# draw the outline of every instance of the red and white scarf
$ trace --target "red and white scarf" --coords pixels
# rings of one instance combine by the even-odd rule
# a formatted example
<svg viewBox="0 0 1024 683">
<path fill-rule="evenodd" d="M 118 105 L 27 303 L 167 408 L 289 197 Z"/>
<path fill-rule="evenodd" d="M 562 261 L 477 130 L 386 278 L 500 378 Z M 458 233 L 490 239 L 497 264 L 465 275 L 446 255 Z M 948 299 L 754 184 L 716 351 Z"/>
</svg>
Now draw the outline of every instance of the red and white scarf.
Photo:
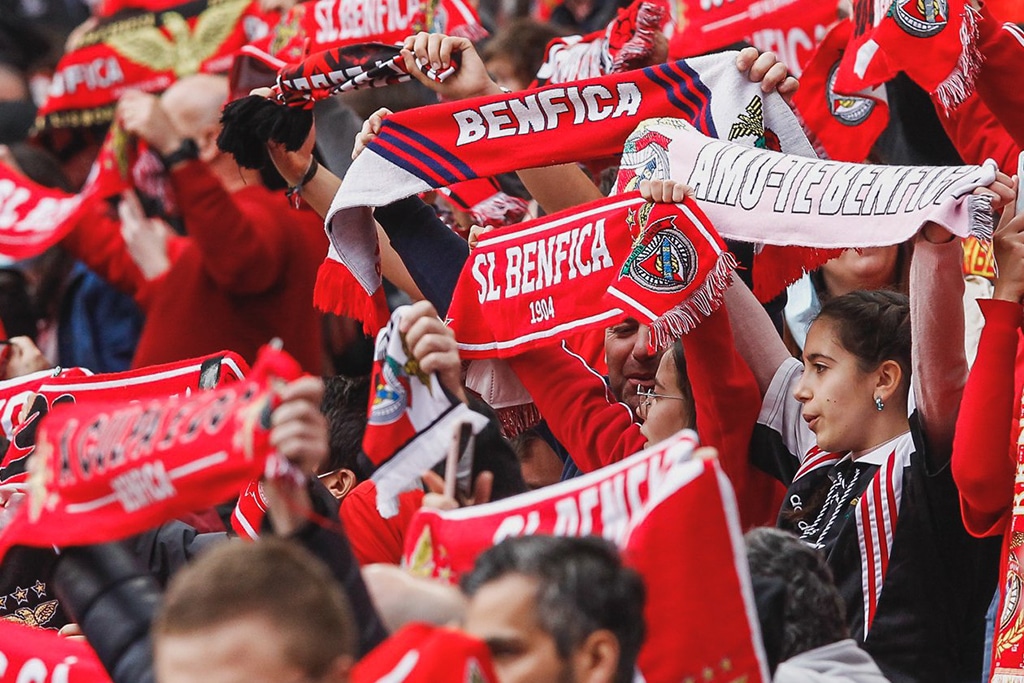
<svg viewBox="0 0 1024 683">
<path fill-rule="evenodd" d="M 0 619 L 0 680 L 14 682 L 93 683 L 110 683 L 110 678 L 92 648 L 84 642 L 59 636 L 55 631 L 24 626 Z"/>
<path fill-rule="evenodd" d="M 947 109 L 953 109 L 969 97 L 974 89 L 974 82 L 982 62 L 978 47 L 978 13 L 963 0 L 897 0 L 881 3 L 876 0 L 853 0 L 854 32 L 837 73 L 836 86 L 840 92 L 855 93 L 883 83 L 902 71 L 929 93 L 934 94 Z"/>
<path fill-rule="evenodd" d="M 461 0 L 407 0 L 373 5 L 346 0 L 318 0 L 297 4 L 290 9 L 265 40 L 256 43 L 257 47 L 287 62 L 298 62 L 311 52 L 364 43 L 400 44 L 407 36 L 423 31 L 465 37 L 475 41 L 487 36 L 472 3 Z"/>
<path fill-rule="evenodd" d="M 28 394 L 24 389 L 19 392 L 21 396 L 20 413 L 17 407 L 12 407 L 10 412 L 12 426 L 11 443 L 0 467 L 0 481 L 12 483 L 25 481 L 27 461 L 36 448 L 37 430 L 41 422 L 53 408 L 59 405 L 85 402 L 136 401 L 158 397 L 171 397 L 181 394 L 188 396 L 196 389 L 210 389 L 242 379 L 250 371 L 246 362 L 234 352 L 224 352 L 204 357 L 122 372 L 92 375 L 80 369 L 73 369 L 39 383 Z"/>
<path fill-rule="evenodd" d="M 72 194 L 56 189 L 43 187 L 5 165 L 0 164 L 0 256 L 15 260 L 31 258 L 39 255 L 58 242 L 71 231 L 93 204 L 115 196 L 132 185 L 132 169 L 138 159 L 137 145 L 116 123 L 109 130 L 84 186 L 78 194 Z"/>
<path fill-rule="evenodd" d="M 626 315 L 651 326 L 653 342 L 660 348 L 685 333 L 716 308 L 735 262 L 705 217 L 691 200 L 680 204 L 649 204 L 635 192 L 602 200 L 486 235 L 479 243 L 464 267 L 448 315 L 464 358 L 510 357 L 534 347 L 562 340 L 567 335 L 607 326 Z"/>
<path fill-rule="evenodd" d="M 55 378 L 80 379 L 92 375 L 91 371 L 81 368 L 57 368 L 40 371 L 0 382 L 0 432 L 6 438 L 10 439 L 14 432 L 15 421 L 21 421 L 20 414 L 27 400 L 35 394 L 42 385 Z"/>
<path fill-rule="evenodd" d="M 579 35 L 553 39 L 546 48 L 545 59 L 537 74 L 534 86 L 563 83 L 592 78 L 611 73 L 619 73 L 649 64 L 652 60 L 656 33 L 663 31 L 668 21 L 668 9 L 664 1 L 634 0 L 630 6 L 620 9 L 615 17 L 606 28 L 584 36 Z"/>
<path fill-rule="evenodd" d="M 733 54 L 720 54 L 562 85 L 436 105 L 395 114 L 386 119 L 379 134 L 355 160 L 331 206 L 326 222 L 331 247 L 318 275 L 314 301 L 320 309 L 361 319 L 367 329 L 378 329 L 386 319 L 381 282 L 378 244 L 370 207 L 386 205 L 409 196 L 471 178 L 491 176 L 508 171 L 618 155 L 625 140 L 643 119 L 660 116 L 684 117 L 712 136 L 727 135 L 741 144 L 765 144 L 765 129 L 772 131 L 772 144 L 786 151 L 812 157 L 813 153 L 792 111 L 776 93 L 766 94 L 736 71 Z M 735 126 L 751 117 L 748 110 L 756 102 L 760 128 Z"/>
<path fill-rule="evenodd" d="M 270 412 L 277 402 L 274 382 L 292 380 L 302 374 L 297 363 L 281 351 L 264 348 L 250 378 L 209 391 L 141 401 L 91 401 L 61 406 L 48 415 L 40 426 L 26 487 L 27 497 L 17 504 L 9 503 L 0 520 L 0 556 L 14 544 L 40 547 L 102 543 L 134 535 L 187 512 L 206 508 L 236 496 L 242 485 L 266 470 L 273 449 L 269 446 Z"/>
<path fill-rule="evenodd" d="M 641 573 L 647 588 L 647 637 L 638 661 L 638 669 L 648 681 L 679 681 L 706 676 L 705 672 L 752 681 L 769 681 L 755 612 L 747 562 L 733 492 L 717 462 L 690 459 L 697 442 L 694 432 L 682 432 L 669 440 L 588 475 L 489 504 L 445 512 L 423 509 L 414 516 L 407 533 L 404 563 L 411 572 L 455 582 L 472 567 L 480 553 L 508 537 L 542 534 L 569 536 L 599 535 L 621 546 L 626 562 Z M 713 612 L 715 619 L 702 618 Z"/>
<path fill-rule="evenodd" d="M 259 3 L 251 0 L 226 0 L 215 3 L 201 0 L 173 6 L 167 10 L 139 12 L 128 10 L 100 20 L 96 27 L 83 34 L 76 48 L 63 56 L 57 66 L 48 95 L 39 112 L 41 126 L 45 129 L 87 127 L 108 124 L 112 119 L 116 101 L 130 88 L 154 93 L 162 92 L 178 79 L 196 73 L 223 73 L 229 69 L 234 53 L 252 38 L 245 31 L 254 25 L 248 18 L 260 16 Z"/>
<path fill-rule="evenodd" d="M 363 439 L 363 452 L 374 469 L 372 477 L 377 489 L 377 508 L 382 517 L 389 518 L 398 513 L 398 493 L 415 488 L 421 475 L 446 457 L 456 427 L 464 422 L 470 424 L 475 435 L 488 423 L 486 417 L 471 410 L 446 391 L 436 374 L 423 372 L 416 359 L 410 357 L 404 334 L 399 332 L 399 322 L 409 309 L 403 306 L 397 309 L 386 326 L 380 330 L 376 340 L 367 427 Z"/>
<path fill-rule="evenodd" d="M 1017 464 L 1014 487 L 1014 504 L 1010 525 L 1010 532 L 1004 539 L 1008 546 L 1005 550 L 1006 557 L 1005 574 L 1002 578 L 999 616 L 996 622 L 992 656 L 993 670 L 992 683 L 1018 683 L 1024 679 L 1024 601 L 1022 593 L 1024 589 L 1024 515 L 1018 501 L 1024 499 L 1024 431 L 1021 431 L 1017 445 Z M 1018 415 L 1024 425 L 1024 396 L 1018 403 Z"/>
<path fill-rule="evenodd" d="M 748 42 L 763 51 L 773 50 L 795 75 L 800 75 L 800 67 L 807 62 L 819 37 L 836 19 L 836 4 L 817 0 L 774 0 L 768 3 L 757 0 L 730 0 L 726 2 L 710 2 L 706 0 L 684 0 L 670 3 L 676 14 L 676 30 L 669 43 L 669 55 L 674 58 L 703 54 L 742 42 Z"/>
<path fill-rule="evenodd" d="M 982 166 L 932 167 L 875 166 L 819 160 L 762 149 L 752 149 L 706 136 L 679 120 L 663 120 L 644 123 L 627 142 L 626 150 L 644 150 L 644 154 L 624 153 L 617 185 L 618 191 L 632 190 L 641 178 L 672 178 L 692 186 L 697 203 L 723 238 L 762 245 L 754 270 L 755 292 L 762 301 L 770 300 L 790 282 L 847 248 L 894 245 L 910 239 L 928 221 L 937 223 L 959 237 L 975 236 L 985 240 L 991 239 L 993 224 L 990 196 L 969 194 L 975 189 L 995 181 L 996 163 L 988 161 Z"/>
<path fill-rule="evenodd" d="M 844 53 L 853 31 L 853 22 L 847 19 L 834 25 L 819 45 L 800 78 L 800 88 L 794 97 L 794 103 L 808 126 L 814 133 L 829 158 L 839 161 L 864 162 L 877 138 L 889 123 L 888 105 L 884 86 L 879 86 L 857 93 L 838 93 L 835 87 L 836 75 Z"/>
</svg>

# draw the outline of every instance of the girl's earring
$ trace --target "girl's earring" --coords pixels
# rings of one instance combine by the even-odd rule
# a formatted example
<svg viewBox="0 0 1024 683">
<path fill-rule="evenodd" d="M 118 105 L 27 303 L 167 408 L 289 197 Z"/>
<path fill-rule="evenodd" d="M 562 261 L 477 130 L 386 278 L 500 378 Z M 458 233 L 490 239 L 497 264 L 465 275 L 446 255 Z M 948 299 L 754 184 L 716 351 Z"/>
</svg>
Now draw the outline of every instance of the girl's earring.
<svg viewBox="0 0 1024 683">
<path fill-rule="evenodd" d="M 875 396 L 874 400 L 877 411 L 881 412 L 884 408 L 884 403 L 881 397 Z"/>
</svg>

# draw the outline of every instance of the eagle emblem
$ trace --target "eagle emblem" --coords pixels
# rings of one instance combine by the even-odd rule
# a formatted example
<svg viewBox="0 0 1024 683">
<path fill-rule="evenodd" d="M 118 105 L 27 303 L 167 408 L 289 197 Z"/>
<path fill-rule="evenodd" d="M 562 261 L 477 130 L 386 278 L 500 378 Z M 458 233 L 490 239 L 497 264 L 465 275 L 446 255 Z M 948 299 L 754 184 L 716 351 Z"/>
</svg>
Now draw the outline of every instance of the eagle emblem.
<svg viewBox="0 0 1024 683">
<path fill-rule="evenodd" d="M 33 608 L 25 607 L 19 608 L 12 613 L 2 617 L 3 620 L 18 623 L 22 625 L 37 628 L 43 628 L 53 617 L 57 610 L 58 600 L 51 600 L 38 605 Z"/>
<path fill-rule="evenodd" d="M 160 23 L 163 29 L 154 26 L 112 35 L 106 39 L 107 45 L 125 59 L 157 71 L 173 71 L 176 77 L 180 78 L 197 73 L 203 62 L 216 54 L 220 47 L 234 31 L 241 16 L 250 3 L 246 0 L 226 0 L 225 2 L 210 6 L 197 17 L 194 27 L 190 28 L 187 19 L 177 12 L 169 11 L 160 14 Z"/>
</svg>

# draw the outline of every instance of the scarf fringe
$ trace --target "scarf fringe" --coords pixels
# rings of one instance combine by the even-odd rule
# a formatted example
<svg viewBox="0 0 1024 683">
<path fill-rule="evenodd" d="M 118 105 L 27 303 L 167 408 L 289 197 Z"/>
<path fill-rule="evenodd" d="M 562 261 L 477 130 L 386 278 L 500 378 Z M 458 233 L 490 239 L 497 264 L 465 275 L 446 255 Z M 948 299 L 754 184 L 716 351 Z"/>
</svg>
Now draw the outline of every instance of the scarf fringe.
<svg viewBox="0 0 1024 683">
<path fill-rule="evenodd" d="M 760 303 L 767 303 L 776 297 L 789 285 L 830 260 L 839 256 L 846 249 L 771 245 L 765 245 L 762 250 L 755 255 L 753 271 L 753 291 Z"/>
<path fill-rule="evenodd" d="M 540 422 L 543 418 L 534 403 L 518 405 L 495 409 L 499 423 L 502 436 L 507 439 L 512 439 Z"/>
<path fill-rule="evenodd" d="M 314 306 L 324 312 L 353 318 L 361 322 L 365 334 L 372 337 L 387 323 L 390 316 L 382 287 L 378 287 L 374 294 L 368 294 L 344 265 L 328 257 L 318 269 L 314 291 Z"/>
<path fill-rule="evenodd" d="M 983 59 L 978 47 L 979 36 L 978 13 L 971 6 L 966 6 L 963 14 L 960 32 L 961 52 L 957 62 L 950 74 L 939 84 L 934 93 L 942 105 L 946 114 L 950 114 L 974 93 L 976 79 L 980 71 Z"/>
<path fill-rule="evenodd" d="M 692 330 L 721 306 L 725 289 L 731 284 L 733 272 L 738 264 L 732 252 L 723 251 L 703 283 L 691 296 L 660 316 L 650 324 L 651 339 L 656 349 L 662 349 Z"/>
<path fill-rule="evenodd" d="M 983 243 L 987 244 L 992 242 L 995 226 L 995 216 L 992 209 L 992 199 L 990 194 L 978 194 L 968 196 L 969 228 L 971 235 Z"/>
</svg>

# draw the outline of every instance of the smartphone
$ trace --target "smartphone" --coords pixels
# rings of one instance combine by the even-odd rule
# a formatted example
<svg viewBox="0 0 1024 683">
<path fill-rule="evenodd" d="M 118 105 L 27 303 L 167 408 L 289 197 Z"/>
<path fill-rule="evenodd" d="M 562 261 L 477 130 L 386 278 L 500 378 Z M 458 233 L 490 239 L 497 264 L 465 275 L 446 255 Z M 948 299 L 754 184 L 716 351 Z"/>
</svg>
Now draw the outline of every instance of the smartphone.
<svg viewBox="0 0 1024 683">
<path fill-rule="evenodd" d="M 1021 191 L 1021 184 L 1024 179 L 1024 151 L 1021 151 L 1018 156 L 1017 176 L 1018 180 L 1018 184 L 1015 207 L 1015 215 L 1020 216 L 1024 211 L 1024 192 Z"/>
</svg>

